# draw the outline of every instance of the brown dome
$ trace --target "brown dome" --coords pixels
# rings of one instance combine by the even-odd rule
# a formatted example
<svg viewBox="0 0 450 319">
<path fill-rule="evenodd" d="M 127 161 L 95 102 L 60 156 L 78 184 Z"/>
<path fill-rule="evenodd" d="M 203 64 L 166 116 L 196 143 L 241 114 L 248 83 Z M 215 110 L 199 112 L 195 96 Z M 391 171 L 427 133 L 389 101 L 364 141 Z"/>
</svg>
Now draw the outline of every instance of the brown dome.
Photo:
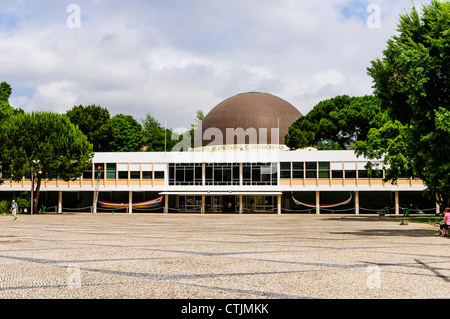
<svg viewBox="0 0 450 319">
<path fill-rule="evenodd" d="M 255 92 L 249 92 L 236 95 L 225 100 L 212 109 L 203 120 L 202 125 L 203 140 L 202 141 L 203 146 L 212 145 L 243 144 L 238 142 L 245 138 L 245 144 L 253 144 L 247 133 L 249 132 L 256 132 L 257 138 L 257 144 L 275 144 L 284 145 L 284 137 L 288 132 L 288 127 L 302 115 L 293 105 L 282 99 L 271 94 Z M 210 128 L 218 128 L 222 133 L 223 137 L 223 141 L 217 138 L 205 139 L 205 131 Z M 227 143 L 227 128 L 234 129 L 234 143 Z M 279 130 L 278 141 L 271 143 L 271 132 L 273 128 L 275 133 Z M 267 129 L 267 133 L 260 138 L 260 128 Z M 242 129 L 241 132 L 246 131 L 247 134 L 238 134 L 239 130 L 235 129 Z"/>
</svg>

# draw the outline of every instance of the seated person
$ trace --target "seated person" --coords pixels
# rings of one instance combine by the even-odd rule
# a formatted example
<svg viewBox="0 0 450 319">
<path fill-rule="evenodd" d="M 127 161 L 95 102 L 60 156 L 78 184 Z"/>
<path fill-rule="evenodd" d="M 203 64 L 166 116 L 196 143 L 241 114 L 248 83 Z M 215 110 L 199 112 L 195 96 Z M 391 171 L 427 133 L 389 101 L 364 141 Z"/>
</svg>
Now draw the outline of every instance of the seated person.
<svg viewBox="0 0 450 319">
<path fill-rule="evenodd" d="M 450 224 L 450 208 L 448 207 L 447 207 L 444 212 L 444 218 L 442 223 L 440 226 L 440 232 L 441 232 L 440 236 L 443 237 L 446 235 L 448 228 L 448 227 Z"/>
</svg>

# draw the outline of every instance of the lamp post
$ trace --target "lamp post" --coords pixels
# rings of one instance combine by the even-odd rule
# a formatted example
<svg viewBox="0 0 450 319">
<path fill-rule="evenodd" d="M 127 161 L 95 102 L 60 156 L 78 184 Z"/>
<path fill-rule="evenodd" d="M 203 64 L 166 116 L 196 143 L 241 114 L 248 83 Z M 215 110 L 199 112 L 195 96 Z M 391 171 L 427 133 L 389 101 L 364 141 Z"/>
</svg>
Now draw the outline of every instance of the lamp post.
<svg viewBox="0 0 450 319">
<path fill-rule="evenodd" d="M 35 173 L 42 174 L 42 172 L 39 164 L 39 169 L 33 171 L 33 168 L 31 168 L 31 215 L 33 214 L 34 206 L 34 175 Z"/>
</svg>

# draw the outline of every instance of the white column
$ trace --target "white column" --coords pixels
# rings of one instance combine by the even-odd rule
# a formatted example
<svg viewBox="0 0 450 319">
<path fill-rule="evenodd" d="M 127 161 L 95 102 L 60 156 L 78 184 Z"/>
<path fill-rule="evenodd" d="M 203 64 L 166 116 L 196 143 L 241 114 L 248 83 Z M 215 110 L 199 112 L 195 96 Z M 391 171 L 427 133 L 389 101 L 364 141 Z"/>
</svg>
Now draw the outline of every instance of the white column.
<svg viewBox="0 0 450 319">
<path fill-rule="evenodd" d="M 166 214 L 168 213 L 169 199 L 169 195 L 165 194 L 167 195 L 164 195 L 165 205 L 164 213 Z"/>
<path fill-rule="evenodd" d="M 355 214 L 357 214 L 358 216 L 359 212 L 359 191 L 355 191 L 355 199 L 354 197 L 355 203 L 354 203 L 355 205 Z"/>
<path fill-rule="evenodd" d="M 239 163 L 239 185 L 242 186 L 243 184 L 243 163 Z"/>
<path fill-rule="evenodd" d="M 97 213 L 97 193 L 95 190 L 93 193 L 93 199 L 94 197 L 93 204 L 93 208 L 92 213 L 95 213 L 93 214 Z"/>
<path fill-rule="evenodd" d="M 128 213 L 131 214 L 132 212 L 132 191 L 129 191 L 129 202 Z"/>
<path fill-rule="evenodd" d="M 62 191 L 59 191 L 58 194 L 58 213 L 62 213 Z"/>
<path fill-rule="evenodd" d="M 201 214 L 205 214 L 205 195 L 202 195 L 202 201 Z"/>
<path fill-rule="evenodd" d="M 282 197 L 281 195 L 277 195 L 277 214 L 280 215 L 281 213 L 281 201 Z"/>
<path fill-rule="evenodd" d="M 316 191 L 316 214 L 320 214 L 320 192 L 318 191 Z"/>
<path fill-rule="evenodd" d="M 399 203 L 399 192 L 397 191 L 395 191 L 395 215 L 399 215 L 400 214 Z"/>
<path fill-rule="evenodd" d="M 239 196 L 239 214 L 242 214 L 243 210 L 243 196 L 241 193 Z"/>
<path fill-rule="evenodd" d="M 204 163 L 202 163 L 202 186 L 205 186 L 206 184 L 206 164 Z"/>
</svg>

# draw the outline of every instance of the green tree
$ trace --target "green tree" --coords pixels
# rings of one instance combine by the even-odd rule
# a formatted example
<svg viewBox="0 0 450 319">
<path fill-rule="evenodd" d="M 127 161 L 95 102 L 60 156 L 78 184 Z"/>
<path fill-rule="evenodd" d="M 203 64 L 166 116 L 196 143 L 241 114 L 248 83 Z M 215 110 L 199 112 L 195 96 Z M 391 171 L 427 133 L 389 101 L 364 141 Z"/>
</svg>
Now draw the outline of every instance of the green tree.
<svg viewBox="0 0 450 319">
<path fill-rule="evenodd" d="M 178 140 L 172 140 L 172 135 L 175 135 L 171 129 L 164 128 L 151 114 L 147 114 L 145 119 L 142 121 L 143 131 L 143 143 L 145 146 L 147 151 L 154 152 L 158 152 L 171 151 L 176 144 Z"/>
<path fill-rule="evenodd" d="M 373 78 L 375 95 L 380 99 L 382 109 L 387 111 L 390 119 L 383 127 L 370 131 L 368 140 L 356 143 L 355 148 L 358 155 L 363 155 L 373 159 L 382 159 L 386 167 L 386 180 L 394 182 L 400 177 L 411 177 L 423 180 L 432 196 L 442 205 L 448 205 L 450 197 L 450 163 L 449 159 L 450 149 L 449 115 L 450 105 L 450 2 L 433 0 L 430 4 L 423 6 L 421 16 L 414 7 L 411 12 L 401 15 L 397 29 L 398 33 L 388 40 L 387 47 L 383 52 L 383 57 L 372 61 L 367 73 Z"/>
<path fill-rule="evenodd" d="M 1 82 L 0 85 L 0 101 L 3 102 L 8 102 L 9 98 L 12 93 L 12 89 L 10 85 L 6 82 Z"/>
<path fill-rule="evenodd" d="M 114 137 L 112 147 L 114 152 L 132 152 L 139 151 L 142 146 L 142 133 L 143 129 L 141 124 L 139 124 L 131 115 L 118 114 L 111 118 L 114 131 Z"/>
<path fill-rule="evenodd" d="M 20 113 L 10 117 L 0 128 L 0 144 L 2 148 L 0 155 L 0 159 L 2 163 L 3 173 L 14 181 L 21 181 L 23 177 L 30 178 L 33 171 L 41 170 L 42 174 L 36 174 L 36 196 L 34 196 L 34 208 L 36 208 L 39 198 L 41 179 L 53 179 L 57 178 L 67 181 L 80 177 L 91 166 L 93 155 L 92 146 L 84 135 L 75 125 L 71 123 L 66 115 L 44 112 L 35 112 L 33 113 Z"/>
<path fill-rule="evenodd" d="M 346 149 L 352 146 L 355 141 L 366 139 L 368 133 L 371 127 L 380 127 L 382 123 L 386 120 L 386 116 L 381 111 L 379 102 L 374 96 L 352 97 L 346 95 L 342 95 L 334 98 L 319 102 L 308 114 L 298 119 L 291 125 L 285 138 L 286 145 L 292 149 L 297 149 L 312 146 L 337 149 Z"/>
<path fill-rule="evenodd" d="M 111 120 L 109 111 L 105 108 L 95 105 L 90 105 L 86 106 L 80 105 L 74 107 L 66 113 L 72 123 L 78 125 L 79 129 L 86 135 L 88 139 L 93 145 L 93 150 L 96 152 L 109 152 L 113 150 L 114 136 L 114 132 L 112 120 Z"/>
<path fill-rule="evenodd" d="M 13 114 L 14 112 L 13 108 L 10 106 L 9 102 L 9 98 L 12 92 L 11 86 L 6 82 L 1 82 L 0 85 L 0 124 Z"/>
<path fill-rule="evenodd" d="M 205 116 L 202 110 L 197 110 L 196 115 L 196 117 L 191 125 L 190 133 L 191 139 L 191 147 L 193 148 L 195 147 L 194 143 L 195 141 L 195 137 L 197 133 L 197 132 L 201 126 L 203 119 L 204 121 Z M 201 132 L 198 133 L 201 134 Z"/>
</svg>

